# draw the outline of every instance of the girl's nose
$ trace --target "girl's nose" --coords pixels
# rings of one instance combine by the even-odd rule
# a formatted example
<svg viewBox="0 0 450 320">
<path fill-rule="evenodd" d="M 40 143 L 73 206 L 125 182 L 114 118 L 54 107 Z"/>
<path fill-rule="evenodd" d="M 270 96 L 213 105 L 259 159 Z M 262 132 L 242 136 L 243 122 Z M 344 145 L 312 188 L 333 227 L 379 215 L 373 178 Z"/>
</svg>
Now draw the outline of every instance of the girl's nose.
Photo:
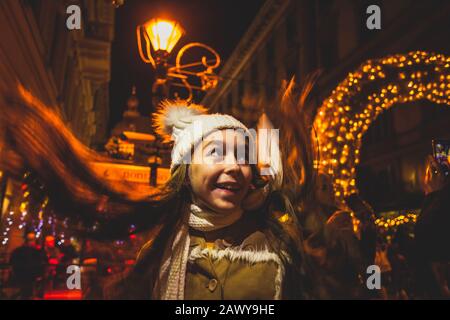
<svg viewBox="0 0 450 320">
<path fill-rule="evenodd" d="M 238 164 L 237 157 L 235 153 L 236 152 L 229 151 L 231 152 L 226 152 L 225 156 L 224 154 L 224 159 L 223 159 L 225 164 L 231 164 L 229 165 Z"/>
<path fill-rule="evenodd" d="M 224 158 L 224 165 L 226 166 L 226 170 L 230 171 L 235 170 L 239 170 L 239 167 L 238 162 L 234 153 L 235 152 L 230 152 L 226 154 Z"/>
</svg>

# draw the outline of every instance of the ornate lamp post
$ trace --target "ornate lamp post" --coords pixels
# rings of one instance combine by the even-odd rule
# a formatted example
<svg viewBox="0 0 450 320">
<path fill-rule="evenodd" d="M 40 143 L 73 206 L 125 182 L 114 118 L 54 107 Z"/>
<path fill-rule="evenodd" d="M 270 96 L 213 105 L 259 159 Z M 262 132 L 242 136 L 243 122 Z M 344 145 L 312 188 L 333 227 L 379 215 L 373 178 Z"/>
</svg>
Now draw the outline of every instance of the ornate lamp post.
<svg viewBox="0 0 450 320">
<path fill-rule="evenodd" d="M 220 65 L 220 57 L 216 51 L 207 45 L 197 42 L 190 43 L 182 47 L 178 52 L 173 66 L 168 64 L 168 59 L 173 49 L 185 32 L 183 28 L 176 22 L 167 20 L 157 19 L 152 19 L 142 25 L 139 25 L 136 30 L 138 47 L 140 56 L 144 62 L 152 65 L 156 72 L 156 79 L 152 87 L 153 99 L 153 105 L 158 105 L 162 98 L 169 98 L 169 89 L 172 87 L 179 87 L 187 89 L 188 95 L 185 99 L 192 100 L 194 90 L 203 91 L 213 88 L 218 84 L 218 76 L 212 71 Z M 202 56 L 200 61 L 186 64 L 182 64 L 182 58 L 186 51 L 195 47 L 203 49 L 209 52 L 214 57 L 208 60 L 206 56 Z M 180 96 L 176 92 L 175 97 Z M 144 44 L 141 37 L 144 37 Z"/>
<path fill-rule="evenodd" d="M 155 71 L 155 80 L 152 86 L 153 106 L 159 105 L 160 101 L 165 98 L 170 98 L 170 89 L 173 87 L 184 88 L 187 92 L 187 96 L 181 97 L 188 100 L 193 100 L 193 91 L 206 91 L 217 86 L 218 78 L 214 71 L 219 66 L 221 61 L 218 53 L 210 47 L 204 44 L 197 42 L 187 44 L 180 49 L 177 54 L 175 60 L 175 65 L 169 65 L 168 60 L 174 48 L 185 32 L 181 25 L 175 21 L 159 19 L 152 19 L 136 27 L 137 43 L 141 59 L 146 63 L 151 64 Z M 207 51 L 212 58 L 208 59 L 205 55 L 201 57 L 200 61 L 183 64 L 182 62 L 184 54 L 189 50 L 194 48 L 199 48 Z M 153 158 L 149 158 L 149 163 L 151 167 L 152 173 L 151 177 L 152 185 L 156 185 L 156 171 L 161 162 L 158 148 L 156 154 Z M 179 92 L 175 91 L 174 97 L 179 98 Z M 159 146 L 159 140 L 155 143 Z"/>
</svg>

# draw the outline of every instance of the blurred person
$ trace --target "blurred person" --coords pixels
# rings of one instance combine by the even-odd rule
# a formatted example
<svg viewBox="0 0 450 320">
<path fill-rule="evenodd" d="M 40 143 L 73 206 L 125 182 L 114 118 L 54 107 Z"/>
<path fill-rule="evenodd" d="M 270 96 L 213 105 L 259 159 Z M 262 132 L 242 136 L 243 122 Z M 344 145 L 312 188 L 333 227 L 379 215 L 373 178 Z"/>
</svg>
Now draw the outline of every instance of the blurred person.
<svg viewBox="0 0 450 320">
<path fill-rule="evenodd" d="M 66 286 L 67 274 L 67 268 L 71 265 L 79 265 L 78 254 L 73 244 L 68 241 L 64 241 L 59 247 L 60 254 L 59 255 L 59 263 L 56 269 L 56 282 L 59 287 Z"/>
<path fill-rule="evenodd" d="M 408 235 L 406 225 L 400 225 L 397 229 L 395 234 L 388 248 L 388 258 L 392 266 L 391 281 L 391 289 L 394 299 L 406 300 L 411 298 L 412 289 L 411 284 L 412 273 L 410 259 L 411 261 L 411 243 L 412 239 Z"/>
<path fill-rule="evenodd" d="M 338 205 L 336 201 L 331 176 L 323 172 L 319 172 L 313 195 L 306 204 L 302 211 L 304 215 L 302 220 L 306 237 L 306 252 L 311 255 L 321 275 L 320 293 L 322 298 L 331 299 L 345 299 L 364 298 L 368 296 L 363 287 L 363 276 L 368 265 L 373 264 L 374 255 L 373 250 L 375 241 L 373 219 L 373 211 L 370 206 L 354 194 L 345 200 L 349 208 L 340 208 L 344 205 Z M 354 218 L 351 213 L 352 212 L 360 219 L 362 227 L 356 232 L 354 228 Z"/>
<path fill-rule="evenodd" d="M 95 300 L 103 298 L 103 287 L 108 281 L 114 270 L 115 264 L 119 262 L 117 254 L 109 243 L 98 242 L 86 239 L 81 253 L 82 269 L 82 281 L 83 299 Z"/>
<path fill-rule="evenodd" d="M 388 245 L 379 240 L 376 247 L 375 259 L 374 264 L 380 268 L 381 276 L 381 282 L 382 286 L 381 291 L 381 297 L 386 300 L 389 299 L 389 292 L 392 282 L 392 266 L 390 261 L 388 257 Z"/>
<path fill-rule="evenodd" d="M 56 241 L 54 236 L 53 235 L 49 235 L 45 237 L 44 242 L 44 246 L 43 248 L 47 257 L 49 265 L 58 265 L 62 256 L 60 249 L 56 246 Z"/>
<path fill-rule="evenodd" d="M 375 224 L 375 213 L 372 207 L 356 193 L 354 193 L 349 196 L 345 198 L 345 202 L 348 207 L 353 213 L 355 217 L 359 222 L 357 234 L 360 241 L 361 251 L 363 253 L 363 257 L 365 265 L 371 265 L 374 261 L 375 257 L 377 236 L 377 232 Z"/>
<path fill-rule="evenodd" d="M 298 217 L 302 225 L 305 238 L 307 238 L 311 235 L 322 231 L 327 221 L 335 212 L 340 211 L 336 203 L 334 193 L 332 181 L 332 177 L 320 170 L 315 181 L 315 187 L 310 198 L 301 204 L 303 205 L 300 209 L 301 215 Z"/>
<path fill-rule="evenodd" d="M 78 255 L 77 251 L 75 247 L 71 242 L 67 241 L 65 241 L 60 248 L 61 256 L 61 264 L 62 264 L 66 266 L 73 264 L 78 257 Z"/>
<path fill-rule="evenodd" d="M 61 257 L 61 253 L 59 249 L 56 245 L 55 238 L 53 235 L 47 235 L 44 240 L 44 244 L 43 249 L 45 253 L 47 260 L 47 264 L 45 280 L 45 290 L 48 291 L 54 290 L 57 283 L 55 283 L 57 279 L 57 273 L 58 267 L 60 263 Z"/>
<path fill-rule="evenodd" d="M 32 299 L 34 296 L 34 288 L 37 280 L 44 276 L 45 264 L 46 264 L 45 255 L 42 250 L 38 249 L 36 242 L 36 238 L 35 233 L 31 232 L 26 234 L 25 243 L 21 246 L 17 248 L 11 253 L 10 264 L 12 268 L 12 283 L 17 285 L 20 288 L 19 299 Z"/>
<path fill-rule="evenodd" d="M 417 278 L 419 289 L 419 293 L 425 298 L 431 298 L 450 299 L 449 285 L 450 241 L 450 188 L 449 177 L 445 176 L 441 167 L 432 156 L 428 156 L 424 180 L 424 185 L 425 197 L 420 214 L 415 225 L 415 239 Z"/>
</svg>

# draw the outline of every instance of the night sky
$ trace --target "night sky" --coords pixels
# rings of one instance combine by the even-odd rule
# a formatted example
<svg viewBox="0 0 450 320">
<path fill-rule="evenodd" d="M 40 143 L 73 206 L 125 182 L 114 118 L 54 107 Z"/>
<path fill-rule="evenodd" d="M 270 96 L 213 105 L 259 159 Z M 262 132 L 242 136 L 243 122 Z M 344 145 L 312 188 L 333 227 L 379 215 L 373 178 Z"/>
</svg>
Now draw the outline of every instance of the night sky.
<svg viewBox="0 0 450 320">
<path fill-rule="evenodd" d="M 153 80 L 153 71 L 151 65 L 143 63 L 140 58 L 137 47 L 136 36 L 136 26 L 152 18 L 157 17 L 172 19 L 178 21 L 185 30 L 185 34 L 171 53 L 177 52 L 185 44 L 192 42 L 202 42 L 214 48 L 221 55 L 223 65 L 247 29 L 265 0 L 259 0 L 126 0 L 124 5 L 116 10 L 115 38 L 112 47 L 112 71 L 110 87 L 110 129 L 120 120 L 133 84 L 137 86 L 137 94 L 140 101 L 140 111 L 142 115 L 147 115 L 152 111 L 151 100 L 151 87 Z"/>
</svg>

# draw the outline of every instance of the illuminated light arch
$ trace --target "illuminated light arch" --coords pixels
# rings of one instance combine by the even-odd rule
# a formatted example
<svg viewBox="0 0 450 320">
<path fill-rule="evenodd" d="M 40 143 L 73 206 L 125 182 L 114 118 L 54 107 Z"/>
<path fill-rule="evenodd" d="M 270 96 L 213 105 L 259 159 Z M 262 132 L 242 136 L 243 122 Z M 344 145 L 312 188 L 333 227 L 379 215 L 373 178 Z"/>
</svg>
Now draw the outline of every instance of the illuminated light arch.
<svg viewBox="0 0 450 320">
<path fill-rule="evenodd" d="M 342 201 L 344 197 L 358 192 L 356 184 L 356 167 L 360 160 L 360 150 L 362 143 L 362 138 L 372 122 L 384 111 L 389 109 L 394 105 L 424 99 L 440 104 L 450 105 L 450 58 L 441 54 L 436 54 L 419 51 L 402 54 L 397 54 L 374 60 L 369 60 L 362 64 L 358 69 L 351 73 L 339 84 L 328 98 L 323 101 L 314 120 L 314 126 L 316 130 L 319 153 L 319 157 L 314 166 L 324 172 L 332 175 L 336 198 Z"/>
</svg>

